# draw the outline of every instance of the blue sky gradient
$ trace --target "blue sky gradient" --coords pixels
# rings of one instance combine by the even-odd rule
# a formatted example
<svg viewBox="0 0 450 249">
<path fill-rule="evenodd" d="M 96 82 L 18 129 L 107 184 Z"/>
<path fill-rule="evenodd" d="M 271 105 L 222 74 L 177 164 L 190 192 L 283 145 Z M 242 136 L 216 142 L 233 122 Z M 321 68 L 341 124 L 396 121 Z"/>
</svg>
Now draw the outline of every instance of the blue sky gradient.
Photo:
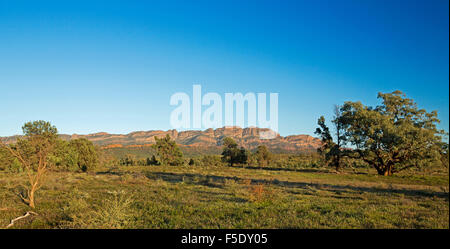
<svg viewBox="0 0 450 249">
<path fill-rule="evenodd" d="M 414 1 L 356 0 L 304 1 L 148 1 L 8 1 L 0 0 L 0 94 L 2 104 L 0 110 L 0 136 L 21 134 L 21 127 L 25 121 L 42 119 L 51 121 L 64 134 L 83 134 L 104 131 L 112 133 L 126 133 L 139 130 L 170 129 L 169 116 L 174 107 L 169 105 L 169 97 L 176 92 L 192 93 L 192 84 L 201 84 L 204 92 L 216 92 L 222 95 L 226 92 L 279 92 L 279 131 L 281 135 L 300 134 L 313 134 L 318 116 L 331 117 L 333 105 L 349 100 L 360 100 L 367 105 L 377 105 L 377 92 L 402 91 L 418 102 L 419 106 L 428 110 L 437 110 L 442 121 L 440 128 L 449 129 L 449 0 Z"/>
</svg>

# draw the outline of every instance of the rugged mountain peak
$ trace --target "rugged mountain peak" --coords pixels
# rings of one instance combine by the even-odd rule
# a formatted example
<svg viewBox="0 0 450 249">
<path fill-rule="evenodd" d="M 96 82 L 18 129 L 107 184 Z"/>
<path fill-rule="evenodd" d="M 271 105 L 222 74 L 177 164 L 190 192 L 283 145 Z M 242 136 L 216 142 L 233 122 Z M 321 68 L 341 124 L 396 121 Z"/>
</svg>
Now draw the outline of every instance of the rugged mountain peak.
<svg viewBox="0 0 450 249">
<path fill-rule="evenodd" d="M 292 135 L 284 137 L 273 131 L 267 128 L 249 127 L 245 128 L 235 127 L 224 127 L 216 129 L 196 130 L 183 131 L 171 130 L 165 131 L 161 130 L 141 131 L 132 132 L 128 134 L 111 134 L 104 132 L 82 135 L 77 134 L 69 135 L 59 135 L 63 139 L 68 140 L 80 138 L 85 138 L 91 141 L 95 144 L 108 148 L 126 146 L 143 146 L 153 144 L 155 141 L 154 136 L 163 137 L 168 134 L 179 144 L 188 146 L 203 147 L 217 147 L 222 145 L 222 140 L 226 137 L 231 137 L 236 140 L 239 145 L 249 149 L 254 149 L 258 146 L 263 144 L 273 151 L 287 152 L 314 150 L 318 148 L 321 143 L 319 139 L 306 135 Z M 0 138 L 7 143 L 12 143 L 16 141 L 19 136 L 8 137 Z M 262 139 L 261 136 L 270 133 L 274 134 L 273 139 Z"/>
</svg>

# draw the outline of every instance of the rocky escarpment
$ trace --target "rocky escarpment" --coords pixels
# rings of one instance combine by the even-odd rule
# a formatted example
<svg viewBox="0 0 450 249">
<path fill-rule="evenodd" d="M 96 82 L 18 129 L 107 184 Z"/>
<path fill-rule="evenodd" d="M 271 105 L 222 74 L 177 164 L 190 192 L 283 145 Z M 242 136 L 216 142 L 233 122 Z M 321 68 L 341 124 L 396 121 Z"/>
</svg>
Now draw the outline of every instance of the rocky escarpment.
<svg viewBox="0 0 450 249">
<path fill-rule="evenodd" d="M 222 142 L 225 137 L 231 137 L 235 139 L 239 145 L 249 149 L 253 149 L 260 145 L 265 144 L 271 151 L 290 152 L 313 150 L 317 149 L 320 145 L 320 140 L 308 135 L 294 135 L 283 137 L 267 128 L 256 128 L 225 127 L 216 129 L 182 131 L 172 130 L 165 131 L 161 130 L 143 131 L 139 131 L 126 134 L 111 134 L 103 132 L 85 135 L 80 135 L 76 134 L 70 135 L 60 135 L 61 139 L 68 140 L 80 138 L 85 138 L 91 141 L 95 144 L 104 147 L 123 147 L 141 145 L 143 146 L 155 143 L 155 136 L 162 137 L 168 134 L 179 144 L 192 147 L 214 147 L 221 146 Z M 10 137 L 0 138 L 7 143 L 14 143 L 19 136 L 14 136 Z M 266 134 L 274 134 L 273 138 L 269 139 L 264 139 Z"/>
</svg>

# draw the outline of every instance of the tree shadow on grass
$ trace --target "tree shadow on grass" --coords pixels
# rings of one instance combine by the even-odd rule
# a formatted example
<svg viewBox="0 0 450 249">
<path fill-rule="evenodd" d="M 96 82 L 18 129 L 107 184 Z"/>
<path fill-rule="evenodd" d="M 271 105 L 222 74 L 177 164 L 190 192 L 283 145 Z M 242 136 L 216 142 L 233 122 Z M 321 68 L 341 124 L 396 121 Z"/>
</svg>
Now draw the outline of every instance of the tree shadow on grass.
<svg viewBox="0 0 450 249">
<path fill-rule="evenodd" d="M 326 167 L 318 168 L 297 168 L 299 169 L 291 168 L 278 168 L 267 166 L 249 166 L 245 167 L 239 166 L 229 166 L 227 167 L 255 170 L 279 171 L 293 172 L 306 173 L 317 173 L 338 174 L 344 174 L 349 173 L 359 175 L 369 175 L 366 168 L 359 168 L 354 169 L 351 171 L 336 172 L 333 168 L 324 168 Z M 361 170 L 365 170 L 366 171 L 361 171 Z"/>
<path fill-rule="evenodd" d="M 96 175 L 112 175 L 121 176 L 127 174 L 128 174 L 128 172 L 122 171 L 106 170 L 108 171 L 103 171 L 95 172 Z"/>
<path fill-rule="evenodd" d="M 144 176 L 144 174 L 140 172 L 136 172 L 116 171 L 102 171 L 100 172 L 96 172 L 95 175 L 106 175 L 123 176 L 128 175 L 133 177 L 136 178 L 142 176 Z"/>
<path fill-rule="evenodd" d="M 296 182 L 274 180 L 256 179 L 250 179 L 250 184 L 269 184 L 282 187 L 308 189 L 314 188 L 339 193 L 347 192 L 349 193 L 360 192 L 360 194 L 365 192 L 388 195 L 395 194 L 401 194 L 413 197 L 434 197 L 445 198 L 448 202 L 449 194 L 443 191 L 419 190 L 403 189 L 372 187 L 344 185 L 324 184 L 318 183 Z M 146 177 L 153 180 L 160 179 L 171 183 L 184 182 L 200 185 L 223 188 L 225 184 L 226 180 L 243 181 L 248 179 L 236 177 L 209 175 L 205 175 L 189 173 L 150 172 L 149 172 L 147 172 Z"/>
<path fill-rule="evenodd" d="M 217 176 L 211 175 L 204 175 L 198 174 L 182 173 L 182 174 L 162 172 L 148 172 L 144 175 L 149 179 L 155 180 L 160 179 L 167 182 L 175 183 L 182 182 L 211 187 L 223 188 L 225 181 L 226 177 Z M 234 177 L 229 177 L 229 179 L 234 179 Z"/>
<path fill-rule="evenodd" d="M 277 171 L 298 172 L 305 173 L 328 173 L 332 172 L 328 169 L 320 168 L 301 168 L 297 169 L 293 168 L 278 168 L 267 166 L 248 166 L 244 167 L 240 166 L 229 166 L 227 167 L 234 168 L 249 169 L 254 170 L 258 170 Z"/>
</svg>

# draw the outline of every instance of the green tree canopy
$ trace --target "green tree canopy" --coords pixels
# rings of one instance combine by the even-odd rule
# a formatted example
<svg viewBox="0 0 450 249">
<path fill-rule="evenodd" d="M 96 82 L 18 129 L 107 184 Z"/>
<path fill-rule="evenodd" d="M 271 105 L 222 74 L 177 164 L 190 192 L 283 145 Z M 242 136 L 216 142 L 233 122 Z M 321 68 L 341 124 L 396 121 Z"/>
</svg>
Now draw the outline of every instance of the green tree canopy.
<svg viewBox="0 0 450 249">
<path fill-rule="evenodd" d="M 248 152 L 242 147 L 238 148 L 238 145 L 235 140 L 229 137 L 225 137 L 223 141 L 223 145 L 222 160 L 223 162 L 227 162 L 231 167 L 235 164 L 243 164 L 247 163 L 248 157 Z"/>
<path fill-rule="evenodd" d="M 443 146 L 442 137 L 444 131 L 437 129 L 436 125 L 439 121 L 436 111 L 427 112 L 423 109 L 419 109 L 414 101 L 408 98 L 401 91 L 395 91 L 391 93 L 379 93 L 378 98 L 382 100 L 382 104 L 374 108 L 364 105 L 360 102 L 346 102 L 341 108 L 342 115 L 339 121 L 345 131 L 345 139 L 353 146 L 353 150 L 347 153 L 348 156 L 356 157 L 361 159 L 375 168 L 380 175 L 391 175 L 396 172 L 422 164 L 428 161 L 434 161 L 440 158 Z"/>
<path fill-rule="evenodd" d="M 15 158 L 21 163 L 28 176 L 29 184 L 27 187 L 27 196 L 20 196 L 24 202 L 28 203 L 30 207 L 35 208 L 35 192 L 42 186 L 45 176 L 52 164 L 50 158 L 56 146 L 56 142 L 58 138 L 56 126 L 52 126 L 50 122 L 39 120 L 40 121 L 26 122 L 22 128 L 24 134 L 24 138 L 19 138 L 15 145 L 7 145 L 0 141 L 0 145 L 10 153 Z"/>
<path fill-rule="evenodd" d="M 271 159 L 271 154 L 266 145 L 261 145 L 259 146 L 258 146 L 255 154 L 258 164 L 262 166 L 267 166 L 269 163 Z"/>
<path fill-rule="evenodd" d="M 50 158 L 52 162 L 52 164 L 56 166 L 57 169 L 76 171 L 78 168 L 78 154 L 76 150 L 71 146 L 70 147 L 70 142 L 59 139 L 56 142 L 56 144 L 55 149 Z"/>
<path fill-rule="evenodd" d="M 84 138 L 78 138 L 80 139 L 75 139 L 70 141 L 69 146 L 76 152 L 77 160 L 77 164 L 79 168 L 80 169 L 84 172 L 88 170 L 90 170 L 96 167 L 99 161 L 99 159 L 96 148 L 95 147 L 92 142 Z"/>
<path fill-rule="evenodd" d="M 32 137 L 38 136 L 40 137 L 44 137 L 49 139 L 51 138 L 55 139 L 57 136 L 57 132 L 58 134 L 57 128 L 54 126 L 49 122 L 41 120 L 38 121 L 28 122 L 23 125 L 22 128 L 24 136 L 29 138 Z"/>
<path fill-rule="evenodd" d="M 161 164 L 174 166 L 181 165 L 184 163 L 183 158 L 183 154 L 182 152 L 174 140 L 172 140 L 168 133 L 165 137 L 161 138 L 159 138 L 155 136 L 155 139 L 156 143 L 152 146 L 156 151 L 159 157 Z"/>
<path fill-rule="evenodd" d="M 335 124 L 336 134 L 336 138 L 337 142 L 335 142 L 329 128 L 325 123 L 325 119 L 322 115 L 318 120 L 318 125 L 320 126 L 316 129 L 315 134 L 319 135 L 323 144 L 317 149 L 319 153 L 323 156 L 326 165 L 330 165 L 335 167 L 336 171 L 340 171 L 341 165 L 342 165 L 341 161 L 343 152 L 342 151 L 342 146 L 345 142 L 345 136 L 342 134 L 343 130 L 342 123 L 340 122 L 341 114 L 340 110 L 335 110 L 336 115 L 332 122 Z"/>
</svg>

